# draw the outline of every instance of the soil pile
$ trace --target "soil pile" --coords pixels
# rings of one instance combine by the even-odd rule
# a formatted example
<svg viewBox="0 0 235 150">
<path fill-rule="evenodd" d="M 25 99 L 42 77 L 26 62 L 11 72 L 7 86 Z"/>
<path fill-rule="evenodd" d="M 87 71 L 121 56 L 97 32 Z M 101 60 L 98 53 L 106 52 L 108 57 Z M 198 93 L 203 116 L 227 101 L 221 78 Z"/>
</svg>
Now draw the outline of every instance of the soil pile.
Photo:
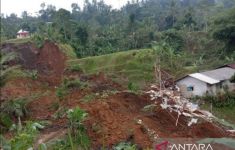
<svg viewBox="0 0 235 150">
<path fill-rule="evenodd" d="M 229 136 L 225 129 L 216 125 L 212 122 L 199 122 L 189 127 L 186 120 L 183 116 L 179 118 L 178 124 L 176 127 L 177 113 L 173 113 L 163 109 L 159 106 L 155 108 L 150 112 L 144 112 L 143 109 L 146 105 L 152 104 L 151 98 L 148 94 L 139 95 L 125 91 L 125 88 L 109 79 L 104 74 L 90 75 L 90 76 L 79 73 L 73 72 L 71 74 L 73 78 L 79 78 L 81 82 L 89 82 L 89 88 L 85 89 L 70 89 L 69 93 L 61 102 L 56 95 L 56 90 L 54 86 L 42 87 L 45 81 L 52 85 L 59 85 L 63 76 L 69 77 L 69 72 L 65 73 L 65 63 L 66 59 L 65 55 L 61 52 L 56 44 L 47 41 L 41 49 L 37 48 L 31 43 L 17 45 L 11 44 L 6 44 L 2 46 L 2 52 L 16 52 L 20 55 L 19 60 L 11 63 L 11 65 L 17 62 L 24 68 L 28 70 L 37 70 L 39 78 L 35 81 L 27 79 L 22 80 L 18 79 L 10 82 L 1 89 L 1 94 L 9 100 L 8 94 L 12 97 L 32 95 L 37 93 L 41 94 L 27 105 L 29 112 L 29 120 L 47 120 L 51 122 L 41 133 L 39 141 L 47 142 L 53 139 L 59 138 L 64 135 L 59 134 L 57 135 L 57 131 L 61 131 L 60 133 L 66 134 L 67 129 L 66 111 L 59 111 L 65 109 L 73 108 L 78 106 L 87 111 L 89 116 L 85 123 L 87 131 L 92 143 L 92 149 L 100 149 L 104 145 L 111 148 L 114 145 L 123 141 L 129 141 L 143 148 L 151 148 L 158 138 L 173 138 L 177 137 L 192 138 L 223 137 Z M 84 103 L 83 97 L 93 95 L 94 98 Z M 54 115 L 59 113 L 63 113 L 58 118 Z"/>
<path fill-rule="evenodd" d="M 38 72 L 39 78 L 41 81 L 45 81 L 49 83 L 50 84 L 55 85 L 59 84 L 64 71 L 66 58 L 64 54 L 60 51 L 58 46 L 52 42 L 46 41 L 42 48 L 36 48 L 34 44 L 30 43 L 19 44 L 19 45 L 8 43 L 10 44 L 3 44 L 0 50 L 4 53 L 14 52 L 18 53 L 19 57 L 18 56 L 17 61 L 9 62 L 11 66 L 12 65 L 20 64 L 24 69 L 31 70 L 35 70 Z"/>
</svg>

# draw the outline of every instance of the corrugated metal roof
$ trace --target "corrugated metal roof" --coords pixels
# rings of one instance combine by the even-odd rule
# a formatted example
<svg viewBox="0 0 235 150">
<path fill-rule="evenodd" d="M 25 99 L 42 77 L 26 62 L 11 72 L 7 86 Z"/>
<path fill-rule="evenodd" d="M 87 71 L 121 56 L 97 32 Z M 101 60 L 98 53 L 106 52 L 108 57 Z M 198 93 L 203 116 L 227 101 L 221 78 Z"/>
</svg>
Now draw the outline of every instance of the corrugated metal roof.
<svg viewBox="0 0 235 150">
<path fill-rule="evenodd" d="M 235 69 L 235 63 L 231 64 L 226 65 L 231 68 Z"/>
<path fill-rule="evenodd" d="M 192 73 L 194 74 L 190 74 L 189 76 L 197 79 L 210 84 L 215 84 L 220 82 L 220 81 L 207 76 L 200 73 Z"/>
<path fill-rule="evenodd" d="M 219 67 L 217 68 L 229 67 L 233 69 L 235 69 L 235 63 L 230 63 L 232 64 L 227 64 Z"/>
<path fill-rule="evenodd" d="M 28 33 L 28 31 L 25 31 L 21 29 L 22 30 L 20 30 L 17 32 L 18 34 L 23 33 Z"/>
<path fill-rule="evenodd" d="M 235 73 L 235 69 L 233 69 L 229 67 L 225 67 L 221 68 L 209 71 L 203 72 L 200 73 L 202 74 L 209 77 L 214 79 L 217 80 L 221 81 L 230 79 L 234 74 Z"/>
</svg>

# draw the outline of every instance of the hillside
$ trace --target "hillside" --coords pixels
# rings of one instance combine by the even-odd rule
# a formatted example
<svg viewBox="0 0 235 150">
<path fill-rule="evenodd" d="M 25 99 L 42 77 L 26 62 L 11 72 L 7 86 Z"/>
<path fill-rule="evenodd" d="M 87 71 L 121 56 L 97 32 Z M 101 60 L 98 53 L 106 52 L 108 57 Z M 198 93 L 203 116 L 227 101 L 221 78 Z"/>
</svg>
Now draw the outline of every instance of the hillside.
<svg viewBox="0 0 235 150">
<path fill-rule="evenodd" d="M 191 126 L 187 126 L 188 118 L 184 116 L 180 117 L 178 126 L 175 125 L 177 114 L 168 110 L 162 109 L 159 104 L 150 111 L 143 111 L 144 108 L 152 103 L 149 94 L 142 92 L 138 93 L 132 92 L 133 88 L 126 86 L 125 82 L 130 82 L 148 85 L 153 79 L 153 64 L 155 57 L 152 50 L 147 49 L 116 53 L 108 55 L 78 59 L 75 58 L 69 46 L 57 44 L 48 41 L 47 40 L 41 48 L 37 48 L 33 43 L 4 43 L 1 48 L 2 55 L 1 64 L 4 72 L 1 76 L 1 118 L 0 122 L 1 132 L 11 142 L 6 142 L 4 146 L 17 146 L 23 149 L 29 146 L 38 147 L 42 142 L 50 149 L 58 148 L 65 149 L 73 149 L 70 147 L 82 147 L 85 149 L 94 149 L 103 147 L 108 148 L 113 148 L 122 141 L 136 146 L 140 148 L 151 148 L 157 137 L 186 137 L 190 138 L 227 137 L 232 137 L 227 130 L 229 128 L 222 125 L 216 125 L 203 119 L 199 122 Z M 80 109 L 84 110 L 88 115 L 82 123 L 82 128 L 78 130 L 81 134 L 78 139 L 71 133 L 68 112 L 78 111 L 77 117 L 83 112 Z M 38 131 L 33 132 L 27 127 L 35 121 L 43 126 L 37 125 Z M 13 123 L 19 131 L 10 130 Z M 71 144 L 71 135 L 74 139 L 72 146 Z M 20 123 L 24 130 L 20 130 Z M 27 141 L 24 145 L 22 141 Z"/>
</svg>

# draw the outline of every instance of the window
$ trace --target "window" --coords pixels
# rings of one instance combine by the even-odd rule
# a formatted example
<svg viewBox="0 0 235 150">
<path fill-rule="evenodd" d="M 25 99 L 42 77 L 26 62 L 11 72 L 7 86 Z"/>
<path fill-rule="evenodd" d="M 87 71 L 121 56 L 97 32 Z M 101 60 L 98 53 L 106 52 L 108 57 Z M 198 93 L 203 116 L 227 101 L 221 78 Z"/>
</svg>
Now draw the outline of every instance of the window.
<svg viewBox="0 0 235 150">
<path fill-rule="evenodd" d="M 194 91 L 194 87 L 192 86 L 188 86 L 187 89 L 187 91 Z"/>
</svg>

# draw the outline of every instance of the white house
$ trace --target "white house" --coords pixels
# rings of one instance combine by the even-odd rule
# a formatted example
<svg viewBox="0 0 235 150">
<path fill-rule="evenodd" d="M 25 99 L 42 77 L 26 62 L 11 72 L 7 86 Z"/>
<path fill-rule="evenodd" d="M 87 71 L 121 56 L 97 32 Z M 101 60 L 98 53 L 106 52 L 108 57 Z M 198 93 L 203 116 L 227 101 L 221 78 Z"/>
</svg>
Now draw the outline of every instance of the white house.
<svg viewBox="0 0 235 150">
<path fill-rule="evenodd" d="M 177 86 L 181 89 L 182 95 L 186 97 L 201 96 L 205 95 L 206 94 L 210 94 L 214 95 L 218 93 L 226 90 L 233 91 L 235 90 L 235 83 L 231 83 L 230 81 L 231 77 L 235 74 L 235 69 L 234 64 L 229 64 L 231 65 L 226 65 L 217 69 L 209 71 L 198 73 L 196 73 L 190 74 L 176 81 Z"/>
<path fill-rule="evenodd" d="M 17 38 L 25 38 L 30 36 L 29 33 L 29 31 L 26 31 L 21 29 L 21 31 L 20 29 L 17 33 Z"/>
</svg>

